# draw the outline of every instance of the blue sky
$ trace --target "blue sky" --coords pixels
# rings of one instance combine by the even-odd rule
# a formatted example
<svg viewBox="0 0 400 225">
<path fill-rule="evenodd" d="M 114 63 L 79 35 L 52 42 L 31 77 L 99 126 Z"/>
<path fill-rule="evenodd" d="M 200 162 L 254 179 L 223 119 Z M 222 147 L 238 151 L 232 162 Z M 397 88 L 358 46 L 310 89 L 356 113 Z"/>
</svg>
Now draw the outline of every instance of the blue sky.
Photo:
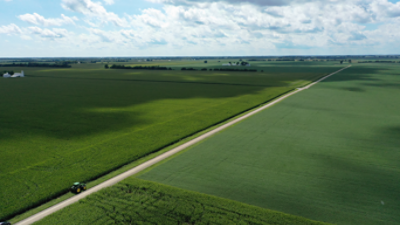
<svg viewBox="0 0 400 225">
<path fill-rule="evenodd" d="M 391 0 L 233 0 L 111 0 L 0 0 L 0 7 L 3 11 L 0 15 L 0 57 L 50 57 L 119 56 L 195 56 L 214 55 L 218 56 L 229 55 L 287 55 L 400 54 L 398 41 L 400 37 L 400 1 Z"/>
</svg>

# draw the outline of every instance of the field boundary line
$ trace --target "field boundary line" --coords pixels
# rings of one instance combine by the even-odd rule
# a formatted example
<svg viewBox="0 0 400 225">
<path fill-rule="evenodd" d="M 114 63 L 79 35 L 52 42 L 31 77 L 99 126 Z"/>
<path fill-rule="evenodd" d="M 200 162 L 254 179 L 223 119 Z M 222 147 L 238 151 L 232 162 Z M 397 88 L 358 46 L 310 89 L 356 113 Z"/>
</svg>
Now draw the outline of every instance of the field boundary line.
<svg viewBox="0 0 400 225">
<path fill-rule="evenodd" d="M 221 126 L 185 143 L 170 150 L 133 168 L 91 188 L 86 191 L 48 208 L 15 224 L 16 225 L 28 225 L 38 221 L 46 217 L 47 216 L 83 199 L 91 194 L 99 191 L 104 188 L 111 186 L 121 181 L 146 169 L 195 144 L 225 129 L 254 115 L 259 112 L 264 110 L 272 106 L 297 93 L 307 89 L 316 84 L 352 66 L 350 65 L 339 70 L 321 78 L 305 86 L 306 87 L 299 88 L 272 101 L 263 106 Z"/>
</svg>

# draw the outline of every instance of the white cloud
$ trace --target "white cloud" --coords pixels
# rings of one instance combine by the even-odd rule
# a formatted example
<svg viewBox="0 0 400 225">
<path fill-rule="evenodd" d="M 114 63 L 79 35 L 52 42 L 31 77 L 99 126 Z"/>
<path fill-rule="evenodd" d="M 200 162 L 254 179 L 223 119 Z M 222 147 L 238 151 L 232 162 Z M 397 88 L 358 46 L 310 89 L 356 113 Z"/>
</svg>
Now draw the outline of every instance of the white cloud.
<svg viewBox="0 0 400 225">
<path fill-rule="evenodd" d="M 21 34 L 22 32 L 21 27 L 20 29 L 17 25 L 13 24 L 9 24 L 11 25 L 6 25 L 0 26 L 0 34 L 10 34 L 8 35 L 15 34 Z"/>
<path fill-rule="evenodd" d="M 164 8 L 165 14 L 159 16 L 160 12 L 145 10 L 142 15 L 135 17 L 134 23 L 142 27 L 149 26 L 153 28 L 163 28 L 154 31 L 162 33 L 164 29 L 169 31 L 162 36 L 168 36 L 168 33 L 173 33 L 179 38 L 191 43 L 198 43 L 211 42 L 218 43 L 220 38 L 222 43 L 248 43 L 253 45 L 260 44 L 260 38 L 266 44 L 290 43 L 294 45 L 316 47 L 328 46 L 333 44 L 364 43 L 371 42 L 363 24 L 373 23 L 391 23 L 392 18 L 400 15 L 400 3 L 394 4 L 385 0 L 308 0 L 297 1 L 253 0 L 240 1 L 236 0 L 223 0 L 219 1 L 203 0 L 147 0 L 149 1 L 167 4 Z M 385 37 L 380 41 L 385 43 Z"/>
<path fill-rule="evenodd" d="M 329 3 L 335 3 L 347 1 L 355 1 L 353 0 L 216 0 L 162 0 L 147 0 L 147 1 L 155 3 L 159 3 L 175 5 L 193 5 L 206 3 L 210 3 L 221 2 L 225 4 L 251 4 L 259 6 L 281 6 L 297 4 L 302 4 L 312 2 L 319 2 L 331 4 Z"/>
<path fill-rule="evenodd" d="M 99 26 L 109 22 L 119 27 L 127 27 L 128 23 L 125 18 L 121 18 L 117 15 L 115 13 L 109 12 L 104 8 L 100 2 L 93 2 L 90 0 L 62 0 L 62 8 L 75 12 L 81 13 L 89 18 L 88 24 L 95 25 L 98 20 L 100 22 Z"/>
<path fill-rule="evenodd" d="M 31 33 L 32 34 L 37 35 L 42 38 L 47 39 L 51 39 L 51 40 L 64 38 L 68 36 L 69 34 L 69 33 L 66 29 L 54 28 L 50 30 L 51 29 L 44 29 L 37 27 L 30 27 L 28 28 Z"/>
<path fill-rule="evenodd" d="M 81 49 L 109 49 L 117 53 L 126 51 L 132 56 L 137 52 L 143 52 L 147 55 L 152 53 L 160 55 L 173 54 L 204 55 L 224 55 L 235 54 L 264 55 L 295 51 L 305 54 L 323 48 L 342 49 L 346 50 L 346 46 L 368 46 L 391 45 L 399 47 L 397 41 L 400 37 L 397 27 L 400 27 L 400 3 L 395 4 L 384 0 L 301 0 L 297 1 L 225 0 L 218 1 L 204 0 L 147 0 L 166 4 L 162 9 L 156 9 L 150 8 L 142 10 L 139 15 L 118 15 L 105 9 L 105 5 L 113 2 L 104 0 L 100 2 L 95 2 L 91 0 L 62 0 L 62 5 L 64 9 L 82 14 L 81 20 L 86 21 L 88 25 L 80 27 L 83 32 L 75 34 L 63 29 L 45 29 L 38 27 L 20 28 L 14 24 L 6 26 L 0 26 L 0 33 L 11 34 L 28 35 L 37 40 L 50 40 L 68 46 L 77 46 Z M 74 23 L 77 17 L 46 18 L 34 13 L 19 16 L 22 20 L 38 26 L 60 26 Z M 105 27 L 104 24 L 112 24 L 117 27 Z"/>
<path fill-rule="evenodd" d="M 372 11 L 377 14 L 380 18 L 387 18 L 387 17 L 391 18 L 396 17 L 400 17 L 400 2 L 394 3 L 396 4 L 386 1 L 388 0 L 375 0 L 370 3 L 371 11 Z"/>
<path fill-rule="evenodd" d="M 34 14 L 24 14 L 17 17 L 23 21 L 36 25 L 49 26 L 60 26 L 70 24 L 75 24 L 75 22 L 73 22 L 78 20 L 78 18 L 74 17 L 70 17 L 66 16 L 63 14 L 61 14 L 61 18 L 51 18 L 47 19 L 40 15 L 36 13 L 32 13 Z"/>
</svg>

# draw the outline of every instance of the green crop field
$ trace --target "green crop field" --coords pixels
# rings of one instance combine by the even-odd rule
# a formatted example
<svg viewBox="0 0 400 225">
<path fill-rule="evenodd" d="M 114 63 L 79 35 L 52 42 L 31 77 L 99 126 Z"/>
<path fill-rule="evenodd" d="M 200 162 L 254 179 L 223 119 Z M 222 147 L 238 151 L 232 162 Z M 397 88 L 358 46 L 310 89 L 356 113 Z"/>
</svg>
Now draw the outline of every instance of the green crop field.
<svg viewBox="0 0 400 225">
<path fill-rule="evenodd" d="M 76 181 L 90 181 L 190 135 L 258 105 L 268 100 L 342 67 L 331 63 L 289 63 L 269 64 L 265 62 L 254 67 L 261 68 L 271 68 L 264 73 L 193 71 L 185 71 L 105 70 L 103 64 L 79 64 L 67 69 L 41 68 L 2 68 L 15 71 L 24 70 L 27 77 L 14 79 L 0 78 L 0 155 L 0 181 L 2 185 L 0 191 L 0 220 L 10 217 L 67 192 L 70 185 Z"/>
<path fill-rule="evenodd" d="M 194 191 L 205 193 L 316 220 L 340 224 L 400 224 L 400 100 L 400 65 L 357 64 L 352 67 L 248 119 L 210 138 L 181 154 L 138 176 L 140 178 Z"/>
<path fill-rule="evenodd" d="M 110 224 L 219 224 L 223 225 L 228 224 L 267 224 L 284 225 L 288 224 L 295 225 L 322 225 L 327 223 L 318 222 L 245 204 L 194 192 L 188 191 L 155 183 L 132 178 L 128 178 L 119 184 L 96 193 L 83 200 L 64 209 L 36 223 L 37 225 L 44 224 L 42 225 L 55 224 L 59 225 L 66 224 L 99 224 L 103 225 Z"/>
</svg>

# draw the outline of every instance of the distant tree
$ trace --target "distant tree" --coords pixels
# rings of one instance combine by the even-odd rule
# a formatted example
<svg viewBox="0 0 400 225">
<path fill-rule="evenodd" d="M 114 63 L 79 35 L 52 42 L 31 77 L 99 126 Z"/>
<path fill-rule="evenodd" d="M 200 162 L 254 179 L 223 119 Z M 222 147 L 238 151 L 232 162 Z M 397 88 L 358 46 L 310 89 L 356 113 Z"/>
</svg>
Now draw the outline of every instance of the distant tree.
<svg viewBox="0 0 400 225">
<path fill-rule="evenodd" d="M 242 59 L 239 59 L 239 61 L 242 61 Z"/>
<path fill-rule="evenodd" d="M 352 60 L 350 58 L 349 63 L 352 63 Z"/>
<path fill-rule="evenodd" d="M 240 62 L 237 62 L 236 65 L 240 65 Z"/>
<path fill-rule="evenodd" d="M 204 63 L 208 63 L 208 61 L 204 61 Z"/>
<path fill-rule="evenodd" d="M 343 60 L 339 62 L 341 63 L 339 64 L 343 64 Z"/>
<path fill-rule="evenodd" d="M 108 64 L 105 64 L 104 68 L 105 66 L 105 69 L 109 69 L 109 68 Z"/>
</svg>

